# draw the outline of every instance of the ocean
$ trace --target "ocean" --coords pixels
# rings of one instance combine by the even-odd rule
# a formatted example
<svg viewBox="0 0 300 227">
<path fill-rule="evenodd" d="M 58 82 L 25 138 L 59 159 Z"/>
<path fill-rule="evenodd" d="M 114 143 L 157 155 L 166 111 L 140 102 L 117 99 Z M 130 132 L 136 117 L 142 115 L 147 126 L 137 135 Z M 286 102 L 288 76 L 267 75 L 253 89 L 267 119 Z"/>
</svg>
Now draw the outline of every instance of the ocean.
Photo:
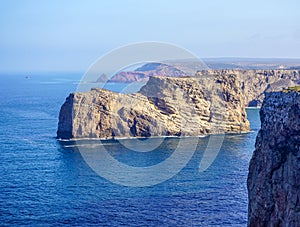
<svg viewBox="0 0 300 227">
<path fill-rule="evenodd" d="M 49 74 L 32 75 L 28 78 L 24 75 L 1 75 L 0 92 L 0 173 L 0 226 L 24 225 L 33 226 L 58 226 L 62 225 L 83 226 L 233 226 L 247 226 L 247 192 L 246 183 L 249 163 L 254 147 L 256 135 L 260 127 L 259 114 L 259 109 L 247 109 L 248 118 L 251 124 L 251 132 L 237 135 L 226 135 L 221 148 L 212 164 L 203 172 L 199 172 L 199 164 L 202 159 L 210 137 L 204 137 L 197 140 L 196 149 L 188 163 L 174 176 L 160 183 L 146 187 L 132 187 L 113 183 L 95 172 L 87 163 L 81 154 L 81 150 L 87 150 L 93 154 L 97 155 L 97 146 L 105 146 L 110 155 L 120 162 L 136 167 L 154 166 L 171 156 L 180 139 L 176 138 L 165 138 L 162 144 L 150 152 L 136 152 L 124 147 L 124 141 L 105 141 L 101 144 L 97 141 L 83 141 L 79 150 L 78 142 L 56 141 L 56 134 L 59 110 L 68 94 L 75 91 L 82 74 L 76 73 L 47 73 Z M 110 84 L 106 87 L 116 91 L 121 89 L 125 85 L 117 84 Z M 183 140 L 188 150 L 189 137 Z M 154 138 L 148 142 L 156 143 L 158 139 Z"/>
</svg>

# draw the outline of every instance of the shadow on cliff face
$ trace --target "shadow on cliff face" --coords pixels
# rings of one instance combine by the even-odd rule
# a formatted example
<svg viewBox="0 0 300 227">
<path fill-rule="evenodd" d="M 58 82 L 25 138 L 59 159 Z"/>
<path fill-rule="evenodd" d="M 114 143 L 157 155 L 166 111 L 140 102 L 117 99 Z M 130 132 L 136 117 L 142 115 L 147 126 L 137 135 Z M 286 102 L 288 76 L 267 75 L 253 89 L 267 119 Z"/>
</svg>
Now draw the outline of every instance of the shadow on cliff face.
<svg viewBox="0 0 300 227">
<path fill-rule="evenodd" d="M 300 179 L 300 123 L 299 119 L 300 115 L 300 92 L 286 91 L 284 92 L 276 92 L 267 94 L 266 98 L 263 103 L 260 114 L 262 123 L 262 126 L 256 139 L 255 150 L 249 166 L 248 184 L 249 200 L 249 215 L 248 213 L 249 226 L 298 226 L 300 222 L 300 205 L 299 201 L 300 195 L 299 185 Z"/>
</svg>

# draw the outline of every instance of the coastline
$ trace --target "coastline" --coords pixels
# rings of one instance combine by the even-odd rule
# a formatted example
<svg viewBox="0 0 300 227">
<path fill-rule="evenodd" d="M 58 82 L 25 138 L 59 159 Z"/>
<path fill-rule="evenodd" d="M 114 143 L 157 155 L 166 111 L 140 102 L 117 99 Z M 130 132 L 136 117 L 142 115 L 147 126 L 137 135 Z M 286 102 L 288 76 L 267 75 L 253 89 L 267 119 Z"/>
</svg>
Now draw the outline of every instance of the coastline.
<svg viewBox="0 0 300 227">
<path fill-rule="evenodd" d="M 246 111 L 248 109 L 255 109 L 256 110 L 257 108 L 257 110 L 262 108 L 260 107 L 247 107 L 249 106 L 245 107 Z"/>
<path fill-rule="evenodd" d="M 80 140 L 87 141 L 106 141 L 125 140 L 131 140 L 138 139 L 143 140 L 152 139 L 171 138 L 179 138 L 177 139 L 186 138 L 204 138 L 210 136 L 232 135 L 236 135 L 245 134 L 253 132 L 254 131 L 250 129 L 249 131 L 233 132 L 224 133 L 214 134 L 210 134 L 194 136 L 173 136 L 175 135 L 167 136 L 159 136 L 141 137 L 114 137 L 104 138 L 106 137 L 100 138 L 91 138 L 87 137 L 81 138 L 74 138 L 66 139 L 56 138 L 57 141 L 61 142 L 82 141 Z"/>
</svg>

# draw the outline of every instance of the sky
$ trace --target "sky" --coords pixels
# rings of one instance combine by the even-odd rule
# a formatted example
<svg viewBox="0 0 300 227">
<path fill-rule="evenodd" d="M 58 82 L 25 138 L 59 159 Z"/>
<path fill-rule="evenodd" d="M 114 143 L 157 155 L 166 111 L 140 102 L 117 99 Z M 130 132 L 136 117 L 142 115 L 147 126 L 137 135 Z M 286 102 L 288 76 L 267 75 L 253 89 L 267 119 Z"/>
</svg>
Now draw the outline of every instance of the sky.
<svg viewBox="0 0 300 227">
<path fill-rule="evenodd" d="M 184 0 L 108 0 L 64 1 L 0 0 L 0 72 L 22 72 L 26 73 L 35 72 L 60 71 L 86 71 L 91 64 L 111 50 L 132 43 L 150 41 L 155 41 L 171 43 L 187 49 L 196 54 L 199 58 L 218 57 L 286 58 L 300 58 L 300 21 L 299 17 L 300 1 L 296 0 L 277 1 L 261 0 L 242 1 L 238 0 Z"/>
</svg>

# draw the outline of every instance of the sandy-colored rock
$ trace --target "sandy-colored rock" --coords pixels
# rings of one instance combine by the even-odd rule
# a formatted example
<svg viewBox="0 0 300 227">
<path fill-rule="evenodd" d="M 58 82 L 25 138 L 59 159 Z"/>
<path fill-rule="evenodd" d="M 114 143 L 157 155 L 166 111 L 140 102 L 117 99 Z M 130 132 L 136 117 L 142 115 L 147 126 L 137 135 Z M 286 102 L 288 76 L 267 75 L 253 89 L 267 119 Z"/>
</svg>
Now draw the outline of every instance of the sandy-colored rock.
<svg viewBox="0 0 300 227">
<path fill-rule="evenodd" d="M 283 226 L 287 227 L 294 226 L 299 226 L 300 222 L 300 92 L 274 92 L 266 95 L 260 112 L 261 120 L 261 129 L 257 136 L 254 153 L 250 163 L 248 179 L 249 204 L 248 225 L 252 227 L 269 226 Z"/>
<path fill-rule="evenodd" d="M 75 138 L 102 138 L 125 137 L 173 136 L 195 136 L 227 132 L 240 132 L 249 130 L 249 125 L 244 107 L 245 105 L 241 91 L 236 76 L 232 75 L 225 77 L 221 75 L 217 76 L 187 77 L 173 78 L 175 77 L 151 77 L 147 83 L 138 93 L 128 94 L 121 94 L 98 88 L 95 88 L 88 92 L 70 94 L 61 108 L 57 133 L 57 137 L 66 139 Z"/>
<path fill-rule="evenodd" d="M 200 64 L 200 62 L 187 62 L 185 63 L 174 63 L 170 64 L 154 63 L 148 63 L 137 69 L 132 71 L 120 72 L 115 75 L 110 79 L 102 75 L 98 78 L 97 82 L 114 82 L 129 83 L 137 81 L 147 81 L 149 77 L 156 76 L 181 77 L 186 75 L 193 76 L 197 73 L 197 75 L 237 75 L 240 86 L 245 97 L 246 106 L 261 106 L 263 100 L 265 96 L 265 92 L 278 91 L 282 90 L 284 88 L 292 86 L 300 85 L 300 70 L 296 68 L 292 70 L 292 69 L 222 69 L 198 70 L 205 67 Z M 263 63 L 260 67 L 266 66 Z M 227 68 L 230 65 L 226 65 Z M 259 68 L 259 65 L 255 66 Z"/>
<path fill-rule="evenodd" d="M 295 86 L 300 84 L 300 70 L 235 70 L 207 70 L 199 71 L 197 75 L 225 75 L 237 75 L 239 80 L 240 86 L 245 97 L 245 101 L 248 106 L 261 106 L 263 100 L 266 92 L 279 91 L 283 89 L 291 86 Z"/>
</svg>

